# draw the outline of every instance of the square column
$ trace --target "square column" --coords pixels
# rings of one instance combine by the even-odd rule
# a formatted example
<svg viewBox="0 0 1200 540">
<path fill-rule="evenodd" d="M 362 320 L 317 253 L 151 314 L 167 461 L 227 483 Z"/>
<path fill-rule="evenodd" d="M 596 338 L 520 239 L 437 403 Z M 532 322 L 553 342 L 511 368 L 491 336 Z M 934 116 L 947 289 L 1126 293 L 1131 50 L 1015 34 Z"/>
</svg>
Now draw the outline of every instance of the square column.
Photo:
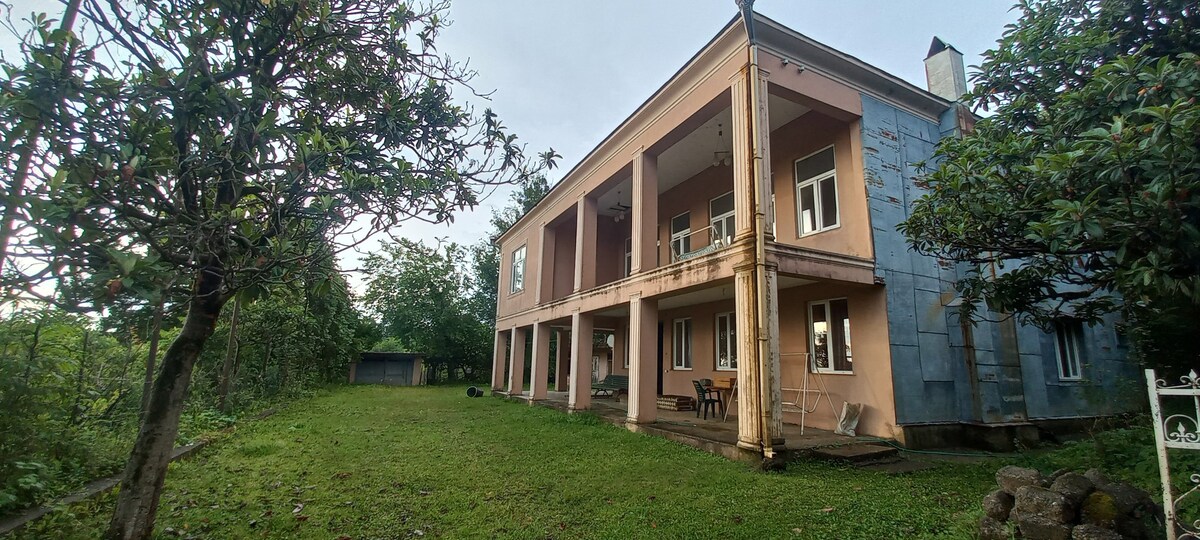
<svg viewBox="0 0 1200 540">
<path fill-rule="evenodd" d="M 769 146 L 769 117 L 766 72 L 760 70 L 755 84 L 751 84 L 750 72 L 743 70 L 731 79 L 733 153 L 734 169 L 735 225 L 737 238 L 752 235 L 755 218 L 754 198 L 757 192 L 764 224 L 772 223 L 770 200 L 772 191 Z M 769 239 L 772 235 L 770 229 L 765 227 L 764 233 Z"/>
<path fill-rule="evenodd" d="M 497 331 L 495 334 L 493 358 L 491 384 L 492 391 L 500 391 L 504 389 L 505 381 L 505 374 L 506 356 L 509 340 L 509 335 L 508 331 Z"/>
<path fill-rule="evenodd" d="M 631 275 L 657 267 L 658 248 L 657 244 L 658 210 L 658 189 L 657 156 L 648 154 L 642 149 L 633 158 L 633 179 L 631 240 L 632 244 L 631 265 Z"/>
<path fill-rule="evenodd" d="M 597 218 L 597 200 L 588 196 L 584 196 L 579 199 L 577 207 L 576 239 L 574 289 L 575 292 L 595 287 L 595 269 Z"/>
<path fill-rule="evenodd" d="M 555 391 L 560 392 L 568 391 L 568 376 L 570 372 L 570 340 L 567 332 L 560 330 L 556 330 L 557 347 L 556 348 L 556 368 Z"/>
<path fill-rule="evenodd" d="M 630 357 L 629 380 L 629 397 L 627 423 L 653 423 L 657 417 L 657 335 L 658 315 L 657 300 L 632 297 L 629 307 L 629 349 Z"/>
<path fill-rule="evenodd" d="M 738 371 L 738 447 L 763 451 L 768 445 L 774 454 L 783 448 L 780 376 L 780 358 L 777 290 L 777 272 L 773 266 L 764 266 L 765 280 L 766 319 L 759 322 L 755 305 L 756 283 L 753 264 L 735 268 L 735 302 L 737 314 L 747 314 L 736 319 L 736 338 L 739 354 Z M 758 324 L 763 324 L 762 333 L 765 339 L 760 341 Z"/>
<path fill-rule="evenodd" d="M 590 409 L 591 385 L 591 358 L 593 350 L 593 315 L 576 312 L 572 314 L 571 347 L 571 359 L 572 371 L 570 379 L 568 407 L 569 411 Z"/>
<path fill-rule="evenodd" d="M 553 296 L 553 286 L 555 259 L 556 235 L 556 229 L 549 225 L 543 225 L 540 237 L 537 290 L 536 295 L 536 300 L 538 304 L 549 302 Z"/>
<path fill-rule="evenodd" d="M 538 400 L 547 398 L 548 375 L 550 336 L 552 331 L 548 323 L 539 322 L 534 324 L 533 331 L 533 355 L 531 364 L 530 393 L 531 400 Z"/>
<path fill-rule="evenodd" d="M 510 362 L 508 384 L 508 391 L 511 397 L 523 394 L 524 372 L 526 331 L 525 328 L 513 328 L 510 350 Z"/>
</svg>

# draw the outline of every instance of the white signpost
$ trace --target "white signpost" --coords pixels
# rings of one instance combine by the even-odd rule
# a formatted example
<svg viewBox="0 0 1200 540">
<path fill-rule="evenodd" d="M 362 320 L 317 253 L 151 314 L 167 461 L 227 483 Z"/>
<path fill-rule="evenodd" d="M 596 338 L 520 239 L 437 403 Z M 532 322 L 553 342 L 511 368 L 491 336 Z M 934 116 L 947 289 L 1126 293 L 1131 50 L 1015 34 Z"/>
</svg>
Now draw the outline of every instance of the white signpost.
<svg viewBox="0 0 1200 540">
<path fill-rule="evenodd" d="M 1200 539 L 1200 519 L 1190 524 L 1179 520 L 1176 511 L 1181 501 L 1194 494 L 1200 494 L 1200 470 L 1190 475 L 1191 488 L 1176 497 L 1173 493 L 1168 449 L 1200 450 L 1200 378 L 1195 370 L 1180 379 L 1182 384 L 1168 385 L 1166 381 L 1157 378 L 1154 369 L 1145 370 L 1147 383 L 1163 492 L 1163 505 L 1166 519 L 1168 540 Z M 1163 397 L 1191 398 L 1192 412 L 1163 415 Z"/>
</svg>

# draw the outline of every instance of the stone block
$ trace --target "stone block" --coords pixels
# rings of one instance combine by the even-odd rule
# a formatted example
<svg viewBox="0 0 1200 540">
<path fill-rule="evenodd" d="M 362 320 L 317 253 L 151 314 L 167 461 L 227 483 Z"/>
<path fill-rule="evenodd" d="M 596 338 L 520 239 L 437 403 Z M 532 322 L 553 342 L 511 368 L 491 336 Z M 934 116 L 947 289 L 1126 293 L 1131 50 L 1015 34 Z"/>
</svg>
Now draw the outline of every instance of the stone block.
<svg viewBox="0 0 1200 540">
<path fill-rule="evenodd" d="M 1093 483 L 1083 475 L 1073 472 L 1069 472 L 1061 475 L 1054 479 L 1050 487 L 1051 490 L 1063 495 L 1070 501 L 1074 508 L 1078 508 L 1086 498 L 1094 489 Z"/>
<path fill-rule="evenodd" d="M 1121 535 L 1114 531 L 1095 525 L 1085 524 L 1075 526 L 1072 530 L 1071 535 L 1071 540 L 1122 540 Z"/>
<path fill-rule="evenodd" d="M 1014 504 L 1014 497 L 1002 490 L 996 490 L 984 497 L 983 504 L 983 508 L 986 515 L 1000 522 L 1007 521 Z"/>
<path fill-rule="evenodd" d="M 1016 493 L 1013 511 L 1022 519 L 1034 517 L 1042 517 L 1060 523 L 1071 523 L 1077 513 L 1065 496 L 1045 488 L 1034 485 L 1026 485 L 1019 488 Z"/>
<path fill-rule="evenodd" d="M 1028 540 L 1071 540 L 1072 526 L 1041 515 L 1028 515 L 1022 514 L 1018 516 L 1017 526 L 1020 532 L 1020 536 Z"/>
<path fill-rule="evenodd" d="M 1010 540 L 1011 535 L 1007 526 L 1003 523 L 989 516 L 984 516 L 980 522 L 978 534 L 979 540 Z"/>
<path fill-rule="evenodd" d="M 996 473 L 996 479 L 997 483 L 1004 492 L 1015 496 L 1017 492 L 1021 487 L 1028 486 L 1035 486 L 1040 487 L 1044 485 L 1044 480 L 1042 474 L 1037 470 L 1009 465 L 1002 468 Z"/>
</svg>

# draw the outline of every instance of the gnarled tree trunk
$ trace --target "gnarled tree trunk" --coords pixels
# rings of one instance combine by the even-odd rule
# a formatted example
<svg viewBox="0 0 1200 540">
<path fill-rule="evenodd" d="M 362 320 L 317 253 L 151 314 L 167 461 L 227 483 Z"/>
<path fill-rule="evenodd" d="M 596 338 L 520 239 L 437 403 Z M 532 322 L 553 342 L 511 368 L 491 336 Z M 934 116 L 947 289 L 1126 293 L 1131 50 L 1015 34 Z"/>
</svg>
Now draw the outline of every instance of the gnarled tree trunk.
<svg viewBox="0 0 1200 540">
<path fill-rule="evenodd" d="M 198 273 L 197 280 L 181 332 L 168 348 L 162 360 L 161 370 L 152 388 L 150 400 L 129 460 L 124 471 L 115 511 L 105 536 L 110 539 L 143 540 L 151 537 L 162 488 L 178 431 L 180 416 L 184 406 L 192 376 L 192 371 L 205 343 L 213 335 L 223 302 L 219 292 L 222 279 L 219 268 L 205 268 Z"/>
</svg>

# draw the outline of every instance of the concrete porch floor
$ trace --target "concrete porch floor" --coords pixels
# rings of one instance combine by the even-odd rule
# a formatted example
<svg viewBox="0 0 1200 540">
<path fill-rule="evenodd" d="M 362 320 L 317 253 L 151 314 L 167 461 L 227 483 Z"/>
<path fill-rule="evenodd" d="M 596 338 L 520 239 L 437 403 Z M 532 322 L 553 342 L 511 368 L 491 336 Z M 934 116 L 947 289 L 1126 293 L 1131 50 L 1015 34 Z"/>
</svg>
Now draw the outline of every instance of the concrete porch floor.
<svg viewBox="0 0 1200 540">
<path fill-rule="evenodd" d="M 637 432 L 661 437 L 732 459 L 758 463 L 762 458 L 761 454 L 737 447 L 738 427 L 736 409 L 731 411 L 726 422 L 709 414 L 708 420 L 696 416 L 696 411 L 674 411 L 659 409 L 656 422 L 649 424 L 626 424 L 627 408 L 627 396 L 622 395 L 619 400 L 608 397 L 593 397 L 588 411 L 613 424 Z M 804 454 L 815 449 L 864 443 L 875 440 L 847 436 L 807 426 L 802 435 L 800 425 L 785 423 L 783 431 L 788 457 Z M 549 392 L 547 399 L 535 401 L 530 404 L 549 407 L 566 412 L 568 407 L 568 392 Z M 508 399 L 530 402 L 528 394 L 513 396 L 497 392 Z"/>
</svg>

